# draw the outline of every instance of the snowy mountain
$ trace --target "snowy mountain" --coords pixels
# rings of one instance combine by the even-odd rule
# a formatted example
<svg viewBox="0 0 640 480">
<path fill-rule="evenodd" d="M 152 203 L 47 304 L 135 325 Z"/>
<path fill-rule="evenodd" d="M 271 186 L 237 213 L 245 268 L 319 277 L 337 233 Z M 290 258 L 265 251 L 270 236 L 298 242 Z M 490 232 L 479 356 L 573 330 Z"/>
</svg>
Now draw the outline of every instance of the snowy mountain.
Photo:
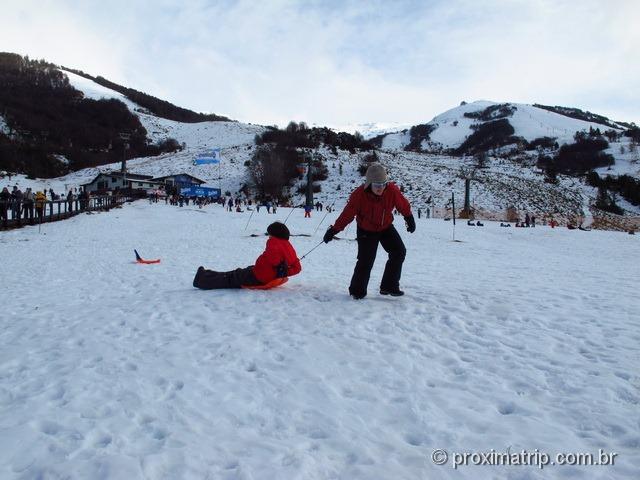
<svg viewBox="0 0 640 480">
<path fill-rule="evenodd" d="M 444 217 L 450 208 L 452 194 L 457 195 L 459 207 L 464 196 L 464 178 L 472 175 L 471 205 L 482 218 L 504 219 L 507 208 L 538 213 L 540 218 L 553 215 L 561 220 L 572 221 L 578 217 L 586 217 L 588 224 L 597 190 L 575 177 L 559 175 L 557 183 L 547 183 L 544 173 L 535 166 L 535 158 L 501 154 L 500 150 L 489 156 L 483 168 L 477 169 L 473 157 L 432 154 L 403 150 L 412 139 L 407 131 L 384 135 L 378 157 L 389 169 L 393 180 L 404 188 L 405 194 L 415 207 Z M 151 157 L 134 158 L 127 161 L 127 168 L 134 173 L 162 176 L 184 172 L 205 180 L 207 184 L 235 194 L 245 185 L 252 185 L 245 166 L 255 152 L 254 137 L 265 131 L 266 127 L 236 122 L 214 122 L 184 123 L 163 119 L 153 115 L 121 94 L 71 72 L 66 72 L 73 87 L 92 99 L 112 98 L 122 101 L 132 113 L 138 116 L 153 142 L 174 138 L 185 147 L 182 151 Z M 429 139 L 422 142 L 421 149 L 440 151 L 459 147 L 472 132 L 472 125 L 499 117 L 508 119 L 517 136 L 529 141 L 545 136 L 552 136 L 558 143 L 571 141 L 576 131 L 600 128 L 604 125 L 572 118 L 529 105 L 480 101 L 459 106 L 435 117 L 429 124 Z M 328 168 L 328 178 L 318 183 L 320 190 L 314 197 L 325 204 L 340 206 L 345 203 L 349 192 L 363 180 L 359 170 L 366 154 L 321 148 L 316 151 Z M 89 181 L 99 172 L 121 168 L 118 162 L 73 172 L 60 178 L 39 181 L 27 180 L 21 175 L 9 181 L 22 187 L 47 188 L 62 191 Z M 623 138 L 610 144 L 608 151 L 616 158 L 616 165 L 599 169 L 601 175 L 625 173 L 640 178 L 640 159 L 627 140 Z M 214 148 L 221 148 L 221 165 L 193 165 L 193 158 Z M 289 193 L 294 204 L 300 204 L 305 200 L 296 190 L 304 183 L 303 179 L 290 187 Z M 620 199 L 619 204 L 628 214 L 639 215 L 640 208 Z M 369 135 L 381 125 L 369 124 L 370 130 L 361 129 Z"/>
<path fill-rule="evenodd" d="M 488 101 L 476 101 L 458 106 L 435 117 L 427 123 L 432 129 L 427 140 L 423 141 L 420 146 L 426 151 L 440 151 L 459 148 L 463 143 L 474 131 L 472 127 L 479 124 L 505 118 L 515 131 L 513 136 L 522 138 L 530 142 L 543 137 L 550 137 L 555 139 L 560 145 L 572 142 L 576 132 L 598 129 L 602 131 L 613 128 L 602 123 L 590 122 L 573 118 L 530 105 L 517 103 L 500 103 Z M 386 149 L 402 149 L 409 144 L 410 138 L 407 132 L 398 132 L 391 134 L 386 134 L 382 141 L 382 147 Z M 617 125 L 616 131 L 621 131 L 625 128 L 621 125 Z"/>
<path fill-rule="evenodd" d="M 127 161 L 132 172 L 161 176 L 184 171 L 234 194 L 245 184 L 251 183 L 244 165 L 254 153 L 253 136 L 264 131 L 264 127 L 233 122 L 211 122 L 188 124 L 161 119 L 140 111 L 139 107 L 127 101 L 128 107 L 139 115 L 143 124 L 157 141 L 164 135 L 172 136 L 187 145 L 183 152 Z M 590 207 L 598 192 L 574 177 L 560 176 L 557 184 L 549 184 L 539 170 L 529 164 L 522 165 L 500 158 L 491 159 L 485 168 L 475 171 L 470 201 L 480 217 L 502 219 L 508 206 L 518 210 L 538 212 L 540 216 L 552 214 L 568 221 L 578 216 L 591 217 Z M 409 135 L 405 133 L 385 136 L 384 149 L 377 155 L 390 170 L 393 179 L 404 188 L 406 195 L 416 207 L 446 216 L 452 193 L 458 197 L 459 206 L 464 196 L 463 172 L 474 171 L 474 159 L 442 155 L 428 155 L 402 150 Z M 329 177 L 320 183 L 321 191 L 314 196 L 325 204 L 344 205 L 351 189 L 363 180 L 358 170 L 365 153 L 353 154 L 343 151 L 333 152 L 322 147 L 318 152 L 328 167 Z M 535 107 L 518 105 L 512 117 L 519 134 L 532 141 L 548 129 L 569 140 L 576 131 L 598 125 L 570 118 Z M 495 102 L 476 102 L 447 111 L 432 121 L 439 126 L 432 135 L 451 148 L 463 140 L 461 132 L 474 122 L 463 113 L 483 111 Z M 96 85 L 81 77 L 69 74 L 72 85 L 93 98 L 108 96 L 119 98 L 120 94 Z M 222 165 L 193 166 L 191 161 L 195 155 L 215 147 L 222 147 Z M 86 182 L 99 171 L 119 168 L 118 163 L 72 173 L 59 180 L 68 185 Z M 632 153 L 627 153 L 625 164 L 618 162 L 614 168 L 624 168 L 634 174 L 639 174 L 640 166 Z M 290 189 L 296 204 L 303 202 L 303 196 L 294 192 L 303 181 Z M 629 213 L 638 214 L 640 209 L 622 201 Z M 615 150 L 619 147 L 614 144 L 609 150 Z"/>
<path fill-rule="evenodd" d="M 357 132 L 361 133 L 366 140 L 378 136 L 396 132 L 410 128 L 412 124 L 400 123 L 362 123 L 360 124 L 350 124 L 339 126 L 330 126 L 331 129 L 337 132 L 345 132 L 353 134 Z"/>
</svg>

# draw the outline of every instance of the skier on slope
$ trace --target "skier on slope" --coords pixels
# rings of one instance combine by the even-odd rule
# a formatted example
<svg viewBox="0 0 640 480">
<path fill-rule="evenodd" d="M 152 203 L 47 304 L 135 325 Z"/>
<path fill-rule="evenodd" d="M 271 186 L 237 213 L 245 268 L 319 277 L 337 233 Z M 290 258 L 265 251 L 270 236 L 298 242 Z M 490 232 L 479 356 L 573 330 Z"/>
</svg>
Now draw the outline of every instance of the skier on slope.
<svg viewBox="0 0 640 480">
<path fill-rule="evenodd" d="M 397 209 L 405 219 L 407 232 L 414 233 L 416 226 L 409 202 L 394 183 L 390 183 L 385 169 L 380 163 L 372 163 L 367 170 L 365 183 L 353 191 L 346 206 L 334 224 L 328 228 L 323 238 L 325 243 L 329 242 L 356 217 L 358 250 L 357 260 L 349 288 L 350 295 L 355 299 L 361 299 L 366 296 L 370 275 L 375 259 L 379 242 L 388 254 L 388 258 L 380 286 L 380 294 L 384 295 L 401 296 L 405 293 L 399 288 L 402 266 L 406 253 L 404 244 L 399 234 L 393 225 L 393 210 Z"/>
<path fill-rule="evenodd" d="M 295 250 L 289 241 L 290 232 L 282 222 L 274 222 L 267 228 L 268 238 L 265 251 L 259 256 L 254 265 L 225 272 L 220 272 L 208 270 L 201 266 L 198 269 L 193 282 L 194 287 L 207 290 L 214 289 L 237 288 L 270 288 L 284 283 L 288 277 L 300 273 L 301 265 Z"/>
</svg>

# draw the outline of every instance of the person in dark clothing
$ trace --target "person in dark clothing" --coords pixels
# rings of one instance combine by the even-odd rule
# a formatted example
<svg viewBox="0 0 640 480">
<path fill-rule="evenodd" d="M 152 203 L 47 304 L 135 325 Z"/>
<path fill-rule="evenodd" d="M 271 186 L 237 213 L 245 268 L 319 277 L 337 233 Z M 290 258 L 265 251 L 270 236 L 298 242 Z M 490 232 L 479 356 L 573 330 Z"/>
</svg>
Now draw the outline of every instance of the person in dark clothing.
<svg viewBox="0 0 640 480">
<path fill-rule="evenodd" d="M 5 227 L 7 226 L 8 216 L 8 209 L 11 199 L 11 195 L 7 187 L 4 187 L 0 193 L 0 221 L 2 222 L 2 226 Z"/>
<path fill-rule="evenodd" d="M 355 299 L 363 299 L 366 295 L 371 272 L 377 253 L 379 243 L 389 255 L 380 285 L 380 294 L 384 295 L 401 296 L 405 294 L 399 287 L 402 267 L 406 254 L 406 249 L 399 234 L 393 225 L 393 212 L 396 208 L 405 218 L 407 232 L 414 233 L 416 226 L 409 202 L 394 183 L 390 183 L 385 169 L 380 163 L 372 163 L 367 170 L 365 183 L 353 191 L 345 208 L 334 224 L 328 228 L 323 238 L 325 243 L 329 242 L 355 218 L 357 223 L 357 232 L 358 252 L 356 264 L 349 288 L 350 295 Z"/>
<path fill-rule="evenodd" d="M 21 216 L 21 212 L 23 195 L 22 191 L 16 186 L 14 186 L 11 194 L 12 214 L 12 218 L 20 220 Z"/>
<path fill-rule="evenodd" d="M 72 212 L 73 210 L 73 206 L 74 196 L 72 190 L 69 190 L 68 195 L 67 193 L 66 199 L 68 206 L 68 212 Z"/>
<path fill-rule="evenodd" d="M 193 282 L 194 287 L 207 290 L 212 289 L 220 289 L 267 286 L 277 279 L 283 279 L 300 273 L 301 265 L 295 250 L 289 241 L 290 234 L 288 228 L 282 222 L 273 222 L 267 229 L 268 238 L 265 251 L 259 256 L 254 265 L 225 272 L 220 272 L 208 270 L 201 266 L 198 269 Z"/>
</svg>

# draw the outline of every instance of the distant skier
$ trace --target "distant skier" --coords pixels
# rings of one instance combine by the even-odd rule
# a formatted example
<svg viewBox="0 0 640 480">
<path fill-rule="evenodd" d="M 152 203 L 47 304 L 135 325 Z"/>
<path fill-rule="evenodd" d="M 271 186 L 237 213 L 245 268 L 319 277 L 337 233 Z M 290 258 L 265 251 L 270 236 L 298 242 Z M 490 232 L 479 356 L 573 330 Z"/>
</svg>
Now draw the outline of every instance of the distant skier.
<svg viewBox="0 0 640 480">
<path fill-rule="evenodd" d="M 225 272 L 220 272 L 208 270 L 201 266 L 198 269 L 193 282 L 194 287 L 207 290 L 214 289 L 235 289 L 235 288 L 268 286 L 277 279 L 283 279 L 300 273 L 301 265 L 294 248 L 289 241 L 290 233 L 286 225 L 280 222 L 274 222 L 267 228 L 268 238 L 265 251 L 258 257 L 254 265 Z"/>
<path fill-rule="evenodd" d="M 352 192 L 347 204 L 333 226 L 329 227 L 323 238 L 325 243 L 330 242 L 338 232 L 342 231 L 355 217 L 357 224 L 358 255 L 356 264 L 349 288 L 350 295 L 355 299 L 361 299 L 366 296 L 370 275 L 375 259 L 379 242 L 389 255 L 380 286 L 380 295 L 403 296 L 404 292 L 398 288 L 406 252 L 404 244 L 393 224 L 393 210 L 397 209 L 404 217 L 408 233 L 414 233 L 416 226 L 410 204 L 394 183 L 390 183 L 385 169 L 380 163 L 372 163 L 367 170 L 365 183 Z"/>
</svg>

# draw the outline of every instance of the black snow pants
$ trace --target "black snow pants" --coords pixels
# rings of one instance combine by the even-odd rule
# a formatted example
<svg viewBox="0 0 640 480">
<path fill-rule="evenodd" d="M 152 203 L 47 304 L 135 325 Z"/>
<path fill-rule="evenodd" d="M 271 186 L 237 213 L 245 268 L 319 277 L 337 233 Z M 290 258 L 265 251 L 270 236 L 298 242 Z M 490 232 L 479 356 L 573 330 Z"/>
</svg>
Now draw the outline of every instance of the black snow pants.
<svg viewBox="0 0 640 480">
<path fill-rule="evenodd" d="M 388 257 L 381 282 L 380 288 L 390 291 L 398 290 L 403 264 L 406 254 L 406 248 L 399 234 L 393 225 L 385 230 L 380 232 L 372 232 L 364 230 L 358 227 L 357 231 L 358 251 L 357 261 L 351 281 L 349 291 L 351 295 L 362 297 L 366 295 L 371 271 L 375 261 L 379 242 L 387 253 Z"/>
<path fill-rule="evenodd" d="M 240 288 L 243 286 L 254 286 L 262 284 L 255 277 L 252 266 L 242 268 L 238 268 L 234 270 L 226 272 L 219 272 L 205 269 L 200 267 L 195 276 L 193 282 L 194 287 L 207 290 L 214 289 L 229 289 Z"/>
</svg>

